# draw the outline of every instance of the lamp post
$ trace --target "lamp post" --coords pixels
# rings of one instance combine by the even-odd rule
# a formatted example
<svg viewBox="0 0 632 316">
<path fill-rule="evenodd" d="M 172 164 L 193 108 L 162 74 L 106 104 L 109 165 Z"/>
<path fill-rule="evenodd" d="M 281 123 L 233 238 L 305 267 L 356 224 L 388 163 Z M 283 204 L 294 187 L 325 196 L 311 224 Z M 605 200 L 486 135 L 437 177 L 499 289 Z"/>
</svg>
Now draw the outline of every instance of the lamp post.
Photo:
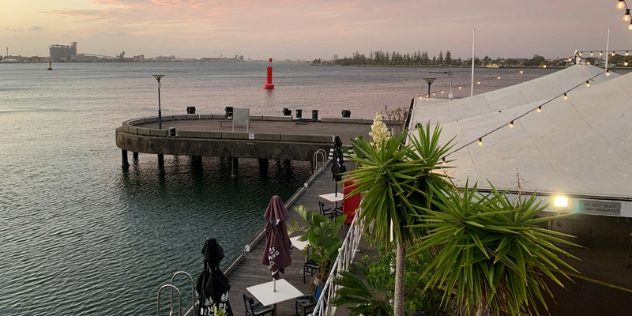
<svg viewBox="0 0 632 316">
<path fill-rule="evenodd" d="M 430 98 L 431 86 L 431 84 L 437 79 L 435 78 L 423 78 L 423 80 L 425 80 L 427 82 L 428 86 L 428 95 L 427 93 L 428 98 Z"/>
<path fill-rule="evenodd" d="M 439 73 L 448 74 L 450 77 L 450 90 L 449 99 L 452 100 L 454 96 L 452 92 L 452 91 L 453 73 L 451 71 L 441 72 L 432 72 L 432 71 L 429 73 Z"/>
<path fill-rule="evenodd" d="M 161 109 L 160 90 L 161 86 L 160 82 L 161 78 L 165 76 L 163 75 L 153 75 L 156 80 L 157 80 L 158 84 L 158 94 L 159 108 L 158 113 L 159 129 L 162 129 L 161 113 Z"/>
</svg>

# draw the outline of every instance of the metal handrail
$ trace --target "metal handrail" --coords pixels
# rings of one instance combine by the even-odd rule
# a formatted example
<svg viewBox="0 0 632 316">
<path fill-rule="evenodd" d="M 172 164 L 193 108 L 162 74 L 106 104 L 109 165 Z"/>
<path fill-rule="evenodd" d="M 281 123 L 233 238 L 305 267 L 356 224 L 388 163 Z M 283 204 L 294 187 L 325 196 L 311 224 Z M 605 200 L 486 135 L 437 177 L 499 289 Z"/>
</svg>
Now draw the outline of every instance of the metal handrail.
<svg viewBox="0 0 632 316">
<path fill-rule="evenodd" d="M 313 170 L 317 170 L 318 168 L 318 159 L 321 155 L 322 157 L 322 163 L 325 164 L 326 155 L 326 151 L 322 149 L 320 149 L 316 151 L 313 156 Z"/>
<path fill-rule="evenodd" d="M 334 284 L 333 281 L 340 271 L 347 271 L 350 264 L 353 263 L 355 254 L 362 236 L 362 234 L 364 227 L 364 220 L 359 220 L 359 215 L 361 212 L 361 208 L 357 208 L 355 215 L 350 228 L 344 240 L 342 245 L 339 249 L 339 253 L 333 265 L 330 275 L 325 284 L 322 290 L 321 295 L 310 316 L 324 316 L 335 315 L 336 307 L 329 303 L 330 299 L 334 298 L 339 286 Z"/>
<path fill-rule="evenodd" d="M 191 289 L 192 299 L 191 303 L 194 307 L 196 302 L 195 287 L 194 282 L 192 276 L 188 273 L 184 271 L 178 271 L 173 274 L 171 280 L 171 285 L 173 285 L 175 277 L 178 275 L 183 274 L 187 276 L 190 280 L 191 284 Z M 173 310 L 173 288 L 171 288 L 171 310 Z"/>
<path fill-rule="evenodd" d="M 160 301 L 161 291 L 166 288 L 171 288 L 172 290 L 174 289 L 177 291 L 179 299 L 179 316 L 182 316 L 181 294 L 180 290 L 176 287 L 174 285 L 168 284 L 164 284 L 166 285 L 161 286 L 158 292 L 157 307 L 157 316 L 160 316 Z M 169 315 L 172 316 L 173 314 L 173 301 L 171 301 L 171 309 Z"/>
</svg>

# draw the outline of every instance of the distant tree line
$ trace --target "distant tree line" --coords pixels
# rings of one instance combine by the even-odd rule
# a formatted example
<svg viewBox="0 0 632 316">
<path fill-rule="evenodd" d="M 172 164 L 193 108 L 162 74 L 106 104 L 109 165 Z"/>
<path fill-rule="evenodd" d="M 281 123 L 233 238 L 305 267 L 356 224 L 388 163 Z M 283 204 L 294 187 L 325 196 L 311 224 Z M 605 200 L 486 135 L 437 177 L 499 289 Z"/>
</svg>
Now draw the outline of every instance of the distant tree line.
<svg viewBox="0 0 632 316">
<path fill-rule="evenodd" d="M 439 52 L 438 56 L 429 57 L 428 51 L 419 51 L 412 53 L 403 54 L 395 51 L 391 52 L 378 50 L 370 52 L 368 56 L 357 51 L 350 57 L 346 57 L 329 61 L 319 59 L 315 59 L 311 64 L 318 65 L 366 66 L 436 66 L 467 67 L 471 66 L 472 62 L 471 58 L 466 59 L 454 58 L 449 50 Z M 543 56 L 538 55 L 534 55 L 533 58 L 499 58 L 493 59 L 488 56 L 481 58 L 475 58 L 474 62 L 476 67 L 540 67 L 545 65 L 558 66 L 563 66 L 568 64 L 564 59 L 551 60 L 547 61 Z"/>
</svg>

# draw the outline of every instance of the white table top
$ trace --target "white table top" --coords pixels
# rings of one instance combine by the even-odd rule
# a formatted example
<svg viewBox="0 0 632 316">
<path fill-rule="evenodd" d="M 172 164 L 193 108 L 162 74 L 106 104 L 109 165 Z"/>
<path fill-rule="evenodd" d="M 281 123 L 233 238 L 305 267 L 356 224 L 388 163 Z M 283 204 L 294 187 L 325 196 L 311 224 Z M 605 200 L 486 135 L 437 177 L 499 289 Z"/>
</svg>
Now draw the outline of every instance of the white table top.
<svg viewBox="0 0 632 316">
<path fill-rule="evenodd" d="M 268 306 L 292 299 L 304 295 L 301 292 L 284 279 L 280 279 L 276 281 L 276 292 L 273 291 L 273 281 L 253 286 L 247 288 L 247 291 L 251 293 L 256 299 L 260 301 L 263 305 Z"/>
<path fill-rule="evenodd" d="M 301 251 L 305 249 L 309 244 L 309 242 L 305 241 L 301 241 L 297 240 L 302 236 L 296 236 L 298 237 L 294 237 L 290 238 L 292 245 L 297 249 Z"/>
<path fill-rule="evenodd" d="M 336 202 L 341 201 L 344 199 L 344 195 L 342 193 L 338 192 L 336 196 L 336 193 L 331 193 L 327 194 L 319 195 L 319 197 L 331 202 Z"/>
</svg>

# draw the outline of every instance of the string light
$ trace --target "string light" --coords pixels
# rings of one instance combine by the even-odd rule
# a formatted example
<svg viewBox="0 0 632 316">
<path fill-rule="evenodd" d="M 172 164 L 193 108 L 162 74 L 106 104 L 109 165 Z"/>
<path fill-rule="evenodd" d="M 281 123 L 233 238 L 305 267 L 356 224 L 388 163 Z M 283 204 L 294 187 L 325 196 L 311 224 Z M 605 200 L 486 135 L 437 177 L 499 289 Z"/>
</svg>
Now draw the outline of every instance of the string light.
<svg viewBox="0 0 632 316">
<path fill-rule="evenodd" d="M 487 136 L 506 127 L 508 124 L 511 129 L 514 124 L 514 121 L 523 117 L 534 111 L 541 112 L 542 106 L 547 104 L 562 96 L 567 100 L 567 94 L 575 89 L 579 88 L 583 83 L 583 82 L 576 85 L 565 92 L 552 98 L 545 102 L 541 104 L 536 108 L 534 108 L 512 119 L 509 123 L 505 123 L 488 132 L 477 138 L 479 146 L 483 145 L 482 139 Z M 476 137 L 475 139 L 446 154 L 442 159 L 471 145 L 476 141 Z M 605 73 L 605 71 L 603 71 L 586 80 L 586 84 L 587 83 L 599 76 Z"/>
<path fill-rule="evenodd" d="M 446 157 L 444 157 L 446 156 L 442 157 L 442 165 L 445 165 L 446 163 Z"/>
<path fill-rule="evenodd" d="M 629 54 L 628 50 L 627 52 L 626 50 L 625 56 L 628 56 Z"/>
<path fill-rule="evenodd" d="M 615 56 L 616 52 L 613 51 L 612 54 L 612 56 Z"/>
<path fill-rule="evenodd" d="M 610 71 L 608 70 L 606 70 L 606 76 L 610 76 Z"/>
<path fill-rule="evenodd" d="M 590 55 L 593 56 L 593 52 L 591 50 Z"/>
<path fill-rule="evenodd" d="M 521 69 L 520 74 L 523 74 L 523 71 Z"/>
<path fill-rule="evenodd" d="M 602 50 L 599 54 L 599 56 L 602 56 L 603 55 L 603 51 Z"/>
<path fill-rule="evenodd" d="M 459 86 L 458 89 L 461 90 L 462 88 L 462 86 Z"/>
<path fill-rule="evenodd" d="M 501 78 L 500 74 L 497 78 L 499 81 Z"/>
<path fill-rule="evenodd" d="M 480 81 L 477 81 L 477 84 L 480 85 Z"/>
<path fill-rule="evenodd" d="M 631 21 L 628 27 L 629 30 L 632 30 L 632 21 Z"/>
<path fill-rule="evenodd" d="M 625 1 L 623 0 L 619 0 L 616 7 L 618 8 L 616 9 L 622 10 L 625 6 Z"/>
<path fill-rule="evenodd" d="M 588 79 L 586 82 L 586 87 L 590 87 L 590 83 Z"/>
<path fill-rule="evenodd" d="M 626 12 L 623 18 L 623 21 L 627 22 L 630 21 L 630 9 L 626 9 Z"/>
<path fill-rule="evenodd" d="M 564 93 L 563 96 L 564 96 L 564 100 L 567 100 L 568 98 L 567 93 Z"/>
<path fill-rule="evenodd" d="M 444 90 L 441 90 L 441 94 L 444 94 Z"/>
<path fill-rule="evenodd" d="M 626 61 L 622 64 L 627 67 L 628 66 L 628 62 Z"/>
</svg>

